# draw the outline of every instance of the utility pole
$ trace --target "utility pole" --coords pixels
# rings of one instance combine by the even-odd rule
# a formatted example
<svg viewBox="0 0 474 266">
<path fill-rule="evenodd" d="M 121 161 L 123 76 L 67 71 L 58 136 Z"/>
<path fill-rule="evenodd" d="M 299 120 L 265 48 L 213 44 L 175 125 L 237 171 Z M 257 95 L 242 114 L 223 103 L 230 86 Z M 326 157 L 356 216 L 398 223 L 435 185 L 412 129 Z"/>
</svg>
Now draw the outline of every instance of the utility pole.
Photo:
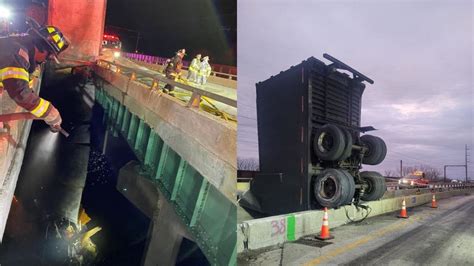
<svg viewBox="0 0 474 266">
<path fill-rule="evenodd" d="M 136 33 L 136 39 L 135 48 L 135 52 L 138 52 L 139 42 L 139 41 L 141 37 L 140 31 L 126 28 L 110 25 L 109 24 L 108 28 L 114 28 L 123 31 L 131 32 L 132 33 Z"/>
<path fill-rule="evenodd" d="M 401 159 L 400 162 L 400 178 L 403 178 L 403 163 Z"/>
<path fill-rule="evenodd" d="M 137 31 L 137 37 L 135 49 L 135 53 L 138 53 L 138 47 L 140 36 L 140 32 Z"/>
<path fill-rule="evenodd" d="M 468 155 L 469 157 L 468 153 L 468 149 L 469 151 L 467 144 L 465 146 L 465 174 L 466 184 L 468 181 Z"/>
</svg>

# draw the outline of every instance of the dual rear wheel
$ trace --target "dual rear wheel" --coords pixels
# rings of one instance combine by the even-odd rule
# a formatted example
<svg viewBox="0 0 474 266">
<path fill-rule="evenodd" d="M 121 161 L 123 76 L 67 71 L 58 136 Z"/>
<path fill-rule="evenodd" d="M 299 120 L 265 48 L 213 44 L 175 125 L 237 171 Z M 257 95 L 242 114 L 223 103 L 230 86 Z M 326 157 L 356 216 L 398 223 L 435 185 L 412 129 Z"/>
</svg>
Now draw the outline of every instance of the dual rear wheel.
<svg viewBox="0 0 474 266">
<path fill-rule="evenodd" d="M 351 134 L 347 129 L 341 128 L 335 125 L 327 124 L 316 130 L 315 135 L 313 139 L 313 150 L 315 155 L 319 158 L 326 161 L 339 161 L 347 159 L 351 155 L 352 151 L 353 140 Z"/>
<path fill-rule="evenodd" d="M 337 126 L 332 124 L 326 124 L 316 130 L 313 140 L 313 151 L 316 156 L 322 160 L 327 161 L 344 161 L 352 155 L 353 138 L 349 130 Z M 378 137 L 370 135 L 363 135 L 360 139 L 361 145 L 365 147 L 366 151 L 363 158 L 362 163 L 370 165 L 376 165 L 381 163 L 385 158 L 387 151 L 387 147 L 384 141 Z"/>
<path fill-rule="evenodd" d="M 341 169 L 328 168 L 324 170 L 314 178 L 313 187 L 313 193 L 316 200 L 321 206 L 331 208 L 336 208 L 340 206 L 347 205 L 351 203 L 354 197 L 356 187 L 354 179 L 348 171 Z M 365 201 L 372 201 L 382 198 L 386 190 L 385 180 L 383 176 L 376 172 L 370 171 L 360 172 L 361 179 L 363 183 L 364 191 L 360 198 Z"/>
<path fill-rule="evenodd" d="M 318 175 L 316 177 L 313 184 L 313 190 L 314 196 L 316 200 L 321 206 L 331 208 L 340 207 L 338 206 L 346 205 L 351 203 L 354 196 L 355 190 L 355 185 L 354 178 L 346 170 L 340 169 L 328 168 L 323 171 Z"/>
</svg>

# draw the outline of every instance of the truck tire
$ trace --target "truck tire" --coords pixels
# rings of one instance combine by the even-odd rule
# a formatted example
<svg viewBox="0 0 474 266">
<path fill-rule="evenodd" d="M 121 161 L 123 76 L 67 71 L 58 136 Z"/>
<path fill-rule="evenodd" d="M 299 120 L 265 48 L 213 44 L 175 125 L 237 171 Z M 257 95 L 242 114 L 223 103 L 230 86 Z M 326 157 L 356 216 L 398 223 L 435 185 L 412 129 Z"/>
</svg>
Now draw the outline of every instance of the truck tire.
<svg viewBox="0 0 474 266">
<path fill-rule="evenodd" d="M 364 201 L 372 201 L 377 200 L 383 197 L 384 193 L 386 192 L 386 188 L 385 179 L 382 175 L 377 172 L 373 171 L 365 171 L 360 173 L 360 176 L 363 182 L 367 183 L 368 187 L 364 193 L 360 198 Z"/>
<path fill-rule="evenodd" d="M 349 197 L 353 196 L 353 192 L 351 190 L 351 185 L 349 179 L 343 171 L 339 169 L 328 168 L 323 171 L 315 177 L 315 180 L 313 186 L 313 190 L 314 196 L 316 200 L 322 207 L 335 208 L 345 204 L 348 200 Z"/>
<path fill-rule="evenodd" d="M 380 163 L 383 162 L 386 156 L 387 152 L 387 148 L 386 144 L 382 138 L 378 137 L 377 137 L 379 140 L 382 146 L 382 148 L 381 157 L 379 159 Z"/>
<path fill-rule="evenodd" d="M 365 135 L 360 138 L 362 143 L 362 145 L 366 146 L 368 149 L 366 153 L 365 152 L 364 157 L 362 161 L 363 164 L 372 165 L 376 165 L 381 163 L 384 159 L 386 155 L 387 151 L 387 149 L 384 141 L 380 138 L 375 136 L 369 135 Z"/>
<path fill-rule="evenodd" d="M 344 135 L 340 129 L 336 125 L 327 124 L 316 130 L 313 140 L 313 150 L 315 155 L 319 158 L 323 160 L 330 161 L 334 161 L 339 159 L 342 155 L 344 151 L 345 146 L 345 142 Z"/>
<path fill-rule="evenodd" d="M 347 196 L 345 200 L 344 205 L 348 205 L 352 203 L 352 200 L 354 197 L 356 185 L 355 184 L 355 180 L 353 176 L 346 170 L 342 170 L 341 168 L 341 171 L 345 174 L 347 179 L 348 179 L 348 186 L 349 184 Z"/>
<path fill-rule="evenodd" d="M 345 147 L 343 152 L 340 158 L 338 159 L 341 161 L 345 160 L 351 156 L 352 152 L 353 139 L 351 134 L 349 131 L 349 130 L 342 128 L 343 133 L 345 141 Z"/>
</svg>

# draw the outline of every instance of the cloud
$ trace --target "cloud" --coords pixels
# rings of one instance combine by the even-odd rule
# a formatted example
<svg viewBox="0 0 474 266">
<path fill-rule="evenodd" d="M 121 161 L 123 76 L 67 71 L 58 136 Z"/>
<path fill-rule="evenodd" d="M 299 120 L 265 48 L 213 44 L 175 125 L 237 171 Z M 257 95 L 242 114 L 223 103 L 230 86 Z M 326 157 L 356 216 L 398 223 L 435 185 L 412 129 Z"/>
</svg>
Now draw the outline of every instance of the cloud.
<svg viewBox="0 0 474 266">
<path fill-rule="evenodd" d="M 375 80 L 375 84 L 367 86 L 363 96 L 362 125 L 371 125 L 379 130 L 369 133 L 382 137 L 389 147 L 387 158 L 381 165 L 367 168 L 382 171 L 386 169 L 397 169 L 400 159 L 409 164 L 423 163 L 442 168 L 445 163 L 464 163 L 464 144 L 474 145 L 473 46 L 474 3 L 469 0 L 443 1 L 383 1 L 320 1 L 258 0 L 238 0 L 238 45 L 239 79 L 238 90 L 239 108 L 238 157 L 258 157 L 255 93 L 255 83 L 264 80 L 311 56 L 322 59 L 322 53 L 327 52 Z M 452 174 L 463 176 L 463 169 L 453 170 Z M 470 164 L 470 176 L 474 177 L 474 164 Z"/>
</svg>

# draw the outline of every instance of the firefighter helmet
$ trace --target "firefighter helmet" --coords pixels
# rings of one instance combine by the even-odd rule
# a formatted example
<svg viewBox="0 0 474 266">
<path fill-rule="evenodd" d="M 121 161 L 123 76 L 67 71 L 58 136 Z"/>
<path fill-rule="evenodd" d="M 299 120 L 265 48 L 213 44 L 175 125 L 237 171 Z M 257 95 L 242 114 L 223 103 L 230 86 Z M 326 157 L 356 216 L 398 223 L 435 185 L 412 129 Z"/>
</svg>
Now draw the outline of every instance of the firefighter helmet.
<svg viewBox="0 0 474 266">
<path fill-rule="evenodd" d="M 41 27 L 37 24 L 32 24 L 30 21 L 30 30 L 27 32 L 31 35 L 34 36 L 36 40 L 35 43 L 36 47 L 40 50 L 49 52 L 55 57 L 59 55 L 62 52 L 67 49 L 70 43 L 63 34 L 57 27 L 51 26 L 47 26 Z"/>
<path fill-rule="evenodd" d="M 37 30 L 35 30 L 38 36 L 45 41 L 48 47 L 48 51 L 52 52 L 56 56 L 68 48 L 69 44 L 69 42 L 58 28 L 53 26 L 45 26 L 36 31 Z"/>
</svg>

